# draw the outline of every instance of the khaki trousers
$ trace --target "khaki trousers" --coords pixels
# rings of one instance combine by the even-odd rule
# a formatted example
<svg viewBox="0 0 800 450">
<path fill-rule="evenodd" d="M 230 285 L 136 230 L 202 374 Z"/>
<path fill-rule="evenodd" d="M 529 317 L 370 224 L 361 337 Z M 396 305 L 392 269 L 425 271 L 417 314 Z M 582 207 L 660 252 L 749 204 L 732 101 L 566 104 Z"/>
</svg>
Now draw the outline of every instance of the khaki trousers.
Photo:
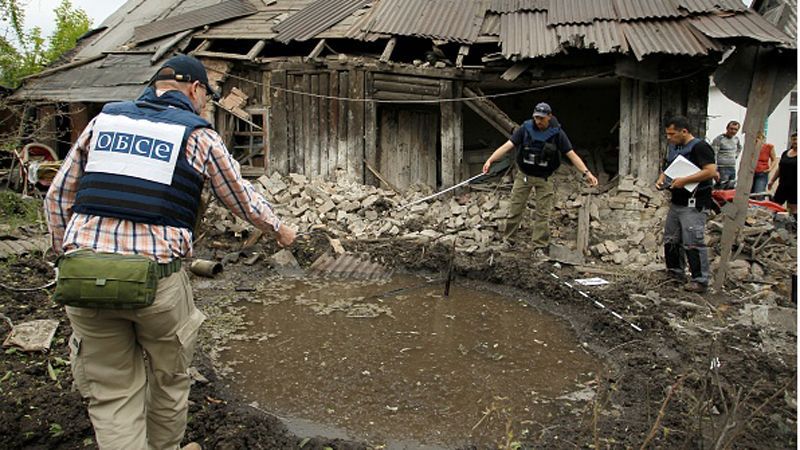
<svg viewBox="0 0 800 450">
<path fill-rule="evenodd" d="M 194 305 L 189 278 L 182 270 L 160 280 L 154 303 L 147 307 L 134 310 L 118 310 L 66 307 L 73 331 L 70 341 L 71 364 L 74 380 L 81 394 L 89 400 L 89 413 L 99 449 L 118 449 L 145 450 L 177 449 L 184 436 L 186 426 L 190 380 L 187 370 L 191 363 L 198 331 L 205 317 Z"/>
<path fill-rule="evenodd" d="M 517 169 L 511 194 L 510 214 L 506 222 L 505 237 L 510 237 L 519 227 L 526 209 L 526 205 L 532 188 L 534 192 L 534 200 L 536 205 L 533 214 L 531 241 L 534 247 L 540 247 L 545 249 L 549 246 L 550 232 L 548 223 L 550 214 L 554 207 L 554 186 L 552 181 L 541 178 L 526 175 Z"/>
</svg>

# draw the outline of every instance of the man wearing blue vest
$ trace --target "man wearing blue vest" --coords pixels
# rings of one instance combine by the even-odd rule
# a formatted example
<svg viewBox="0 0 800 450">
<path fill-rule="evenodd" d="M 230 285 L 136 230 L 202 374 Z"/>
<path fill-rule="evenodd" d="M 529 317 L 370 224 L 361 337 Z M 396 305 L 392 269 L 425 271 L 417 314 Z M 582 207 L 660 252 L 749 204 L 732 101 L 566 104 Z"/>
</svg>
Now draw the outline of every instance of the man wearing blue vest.
<svg viewBox="0 0 800 450">
<path fill-rule="evenodd" d="M 199 213 L 201 194 L 204 184 L 235 214 L 274 236 L 280 246 L 292 245 L 296 233 L 277 218 L 268 202 L 241 176 L 238 163 L 231 157 L 220 137 L 201 116 L 209 96 L 215 96 L 202 63 L 193 57 L 181 55 L 169 59 L 157 72 L 152 83 L 137 100 L 107 104 L 80 135 L 52 183 L 45 199 L 45 211 L 55 251 L 62 254 L 54 299 L 65 306 L 73 332 L 69 342 L 72 371 L 77 388 L 86 399 L 99 449 L 178 449 L 185 433 L 190 383 L 189 373 L 199 328 L 206 316 L 194 305 L 189 278 L 181 266 L 181 259 L 192 255 L 193 229 Z M 197 442 L 183 448 L 199 450 Z"/>
<path fill-rule="evenodd" d="M 715 154 L 711 146 L 704 140 L 694 137 L 687 119 L 679 116 L 669 119 L 666 124 L 666 137 L 669 145 L 667 158 L 663 168 L 665 170 L 681 155 L 700 169 L 691 175 L 670 180 L 662 171 L 656 183 L 656 189 L 670 188 L 671 202 L 665 223 L 664 238 L 665 261 L 669 275 L 681 281 L 685 281 L 685 264 L 687 260 L 692 279 L 683 288 L 688 291 L 699 293 L 705 292 L 709 283 L 709 271 L 708 252 L 704 240 L 706 217 L 704 210 L 712 207 L 711 187 L 716 174 Z M 685 186 L 692 183 L 700 183 L 692 190 L 687 190 Z"/>
<path fill-rule="evenodd" d="M 543 102 L 536 105 L 532 119 L 524 122 L 522 126 L 516 129 L 508 141 L 496 149 L 483 165 L 483 172 L 488 174 L 491 164 L 499 160 L 512 149 L 516 149 L 515 160 L 517 169 L 511 194 L 510 212 L 506 222 L 506 229 L 503 239 L 507 240 L 516 232 L 522 220 L 529 195 L 533 188 L 536 205 L 534 209 L 531 241 L 535 257 L 540 258 L 544 257 L 549 246 L 550 232 L 548 222 L 550 214 L 554 206 L 554 185 L 551 177 L 561 164 L 561 155 L 566 156 L 583 175 L 590 186 L 596 186 L 598 181 L 574 150 L 569 139 L 552 113 L 551 106 Z"/>
</svg>

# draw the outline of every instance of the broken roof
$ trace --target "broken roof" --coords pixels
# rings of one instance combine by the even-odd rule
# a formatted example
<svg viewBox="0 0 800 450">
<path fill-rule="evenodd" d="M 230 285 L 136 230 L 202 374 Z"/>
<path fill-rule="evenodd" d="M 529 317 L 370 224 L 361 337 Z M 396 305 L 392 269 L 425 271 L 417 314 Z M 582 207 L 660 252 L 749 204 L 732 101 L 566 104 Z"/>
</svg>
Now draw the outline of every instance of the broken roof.
<svg viewBox="0 0 800 450">
<path fill-rule="evenodd" d="M 60 73 L 55 70 L 45 76 L 31 79 L 14 96 L 18 98 L 39 98 L 43 85 L 52 81 L 60 87 L 72 83 L 82 92 L 96 90 L 99 98 L 115 97 L 136 87 L 139 91 L 149 79 L 153 67 L 175 52 L 187 48 L 192 40 L 205 39 L 212 43 L 216 40 L 242 42 L 242 58 L 257 39 L 287 44 L 325 38 L 367 41 L 395 36 L 411 36 L 461 44 L 496 44 L 508 61 L 547 57 L 568 52 L 570 48 L 590 49 L 602 54 L 629 54 L 640 60 L 654 54 L 696 56 L 723 51 L 731 45 L 745 42 L 796 48 L 788 18 L 796 22 L 796 13 L 790 8 L 764 10 L 768 20 L 743 6 L 740 0 L 130 0 L 99 26 L 101 30 L 83 40 L 71 63 Z M 130 65 L 142 63 L 146 66 L 129 71 L 124 80 L 118 80 L 117 70 L 107 70 L 104 76 L 86 78 L 84 73 L 97 67 L 92 58 L 108 58 L 113 53 Z M 796 5 L 796 0 L 769 0 L 761 3 L 787 2 Z M 58 89 L 46 92 L 64 94 L 63 98 L 74 98 Z M 209 14 L 218 10 L 225 14 Z"/>
</svg>

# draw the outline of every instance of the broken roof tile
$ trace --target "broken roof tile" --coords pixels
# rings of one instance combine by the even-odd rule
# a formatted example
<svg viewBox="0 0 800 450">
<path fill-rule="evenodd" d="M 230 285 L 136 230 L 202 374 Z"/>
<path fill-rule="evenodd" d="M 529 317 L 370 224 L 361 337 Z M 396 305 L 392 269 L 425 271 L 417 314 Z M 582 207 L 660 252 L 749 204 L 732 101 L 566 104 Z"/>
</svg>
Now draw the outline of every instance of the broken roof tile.
<svg viewBox="0 0 800 450">
<path fill-rule="evenodd" d="M 708 54 L 708 48 L 688 27 L 678 20 L 659 20 L 657 21 L 638 21 L 621 23 L 621 27 L 631 49 L 637 59 L 642 60 L 646 55 L 659 53 L 677 55 L 685 55 L 692 56 Z"/>
<path fill-rule="evenodd" d="M 612 0 L 551 0 L 548 6 L 547 25 L 578 24 L 582 23 L 589 24 L 595 20 L 610 19 L 617 19 Z"/>
<path fill-rule="evenodd" d="M 531 58 L 551 55 L 560 52 L 560 47 L 555 29 L 547 26 L 547 14 L 543 12 L 520 12 L 501 15 L 500 41 L 503 55 L 507 58 Z"/>
<path fill-rule="evenodd" d="M 625 53 L 628 49 L 627 43 L 618 23 L 614 21 L 607 21 L 595 21 L 591 24 L 583 24 L 561 25 L 555 27 L 559 42 L 563 46 L 579 48 L 595 49 L 599 53 L 613 53 L 618 52 Z"/>
<path fill-rule="evenodd" d="M 718 39 L 729 38 L 747 38 L 766 43 L 781 43 L 788 44 L 792 41 L 787 35 L 778 29 L 757 13 L 753 11 L 747 11 L 742 14 L 733 14 L 723 15 L 711 14 L 691 18 L 690 24 L 707 36 Z"/>
<path fill-rule="evenodd" d="M 740 12 L 748 9 L 740 0 L 677 0 L 678 6 L 691 13 L 704 13 L 718 11 Z"/>
<path fill-rule="evenodd" d="M 197 9 L 186 13 L 177 15 L 135 27 L 134 32 L 134 40 L 138 43 L 174 34 L 178 32 L 197 28 L 202 26 L 256 13 L 256 8 L 246 0 L 229 0 L 215 5 Z"/>
<path fill-rule="evenodd" d="M 278 33 L 274 39 L 283 43 L 287 43 L 293 40 L 302 41 L 310 39 L 341 21 L 366 5 L 371 0 L 317 0 L 301 10 L 293 14 L 273 28 Z"/>
<path fill-rule="evenodd" d="M 380 33 L 425 37 L 465 43 L 472 43 L 477 39 L 483 19 L 485 8 L 481 2 L 465 2 L 461 0 L 440 0 L 435 2 L 427 0 L 382 0 L 378 5 L 373 15 L 374 20 L 369 31 Z"/>
<path fill-rule="evenodd" d="M 682 15 L 672 0 L 613 0 L 616 11 L 619 19 L 624 21 L 629 20 L 678 17 Z"/>
<path fill-rule="evenodd" d="M 491 0 L 488 9 L 490 11 L 498 13 L 508 13 L 524 11 L 546 11 L 548 6 L 549 0 Z"/>
</svg>

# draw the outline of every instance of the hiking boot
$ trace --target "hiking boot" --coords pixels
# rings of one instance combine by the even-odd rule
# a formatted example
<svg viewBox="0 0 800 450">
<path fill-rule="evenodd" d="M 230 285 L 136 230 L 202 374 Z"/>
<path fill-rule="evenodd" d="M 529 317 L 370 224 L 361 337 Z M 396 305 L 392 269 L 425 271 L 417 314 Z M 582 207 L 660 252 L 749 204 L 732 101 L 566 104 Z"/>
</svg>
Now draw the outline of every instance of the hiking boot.
<svg viewBox="0 0 800 450">
<path fill-rule="evenodd" d="M 684 283 L 687 281 L 687 277 L 684 273 L 678 272 L 674 270 L 667 269 L 666 274 L 670 279 L 675 280 L 679 282 Z"/>
<path fill-rule="evenodd" d="M 684 286 L 684 290 L 690 292 L 699 293 L 703 293 L 707 291 L 707 286 L 703 284 L 693 281 L 691 281 Z"/>
<path fill-rule="evenodd" d="M 192 442 L 182 447 L 181 450 L 202 450 L 202 448 L 199 444 L 195 442 Z"/>
</svg>

